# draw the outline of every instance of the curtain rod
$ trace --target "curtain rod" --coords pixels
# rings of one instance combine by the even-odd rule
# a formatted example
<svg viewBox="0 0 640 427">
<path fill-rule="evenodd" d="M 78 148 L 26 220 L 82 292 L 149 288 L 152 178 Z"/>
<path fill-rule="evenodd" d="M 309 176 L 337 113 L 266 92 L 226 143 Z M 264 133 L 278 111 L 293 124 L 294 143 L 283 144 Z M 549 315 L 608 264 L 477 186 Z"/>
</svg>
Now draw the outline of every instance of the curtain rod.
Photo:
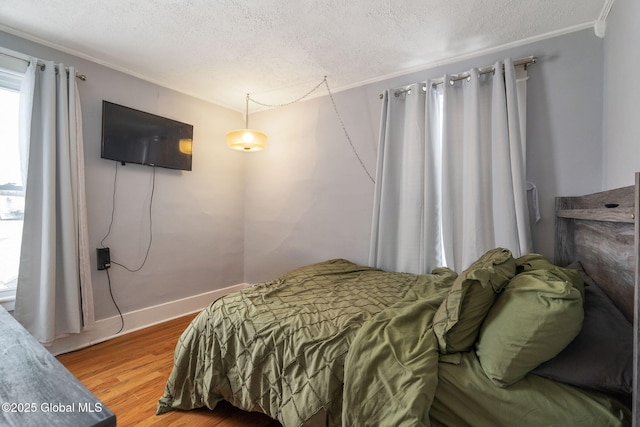
<svg viewBox="0 0 640 427">
<path fill-rule="evenodd" d="M 0 51 L 0 55 L 2 55 L 23 61 L 28 64 L 30 60 L 25 57 L 18 56 L 8 53 L 9 52 Z M 78 74 L 77 71 L 75 77 L 81 80 L 82 81 L 86 81 L 87 79 L 86 75 L 82 74 Z M 36 58 L 38 66 L 39 65 L 43 70 L 45 66 L 46 65 L 44 61 Z M 68 74 L 70 68 L 66 67 L 65 68 Z M 56 69 L 58 68 L 57 64 L 56 66 L 55 64 Z"/>
<path fill-rule="evenodd" d="M 526 71 L 528 66 L 537 63 L 538 58 L 534 56 L 530 56 L 514 60 L 513 63 L 514 67 L 520 66 L 524 66 Z M 469 77 L 469 71 L 465 71 L 465 72 L 452 75 L 449 79 L 450 82 L 454 82 L 456 81 L 463 80 Z M 480 75 L 492 73 L 495 71 L 493 66 L 488 66 L 486 67 L 479 68 L 479 73 Z M 399 89 L 394 92 L 394 96 L 397 97 L 405 93 L 410 92 L 410 89 Z M 441 78 L 432 80 L 432 86 L 435 87 L 441 84 L 444 84 L 444 78 Z M 426 91 L 426 86 L 427 85 L 423 86 L 423 90 Z M 380 99 L 383 99 L 383 94 L 380 94 Z"/>
</svg>

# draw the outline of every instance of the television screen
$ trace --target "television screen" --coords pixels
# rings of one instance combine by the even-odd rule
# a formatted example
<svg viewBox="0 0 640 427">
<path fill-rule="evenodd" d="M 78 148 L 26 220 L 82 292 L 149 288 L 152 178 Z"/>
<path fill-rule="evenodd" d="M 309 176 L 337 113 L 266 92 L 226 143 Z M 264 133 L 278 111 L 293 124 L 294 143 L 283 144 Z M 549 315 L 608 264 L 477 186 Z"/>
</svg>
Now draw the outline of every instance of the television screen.
<svg viewBox="0 0 640 427">
<path fill-rule="evenodd" d="M 109 102 L 103 101 L 101 157 L 126 163 L 131 163 L 190 171 L 192 167 L 192 148 L 193 126 L 180 122 Z"/>
</svg>

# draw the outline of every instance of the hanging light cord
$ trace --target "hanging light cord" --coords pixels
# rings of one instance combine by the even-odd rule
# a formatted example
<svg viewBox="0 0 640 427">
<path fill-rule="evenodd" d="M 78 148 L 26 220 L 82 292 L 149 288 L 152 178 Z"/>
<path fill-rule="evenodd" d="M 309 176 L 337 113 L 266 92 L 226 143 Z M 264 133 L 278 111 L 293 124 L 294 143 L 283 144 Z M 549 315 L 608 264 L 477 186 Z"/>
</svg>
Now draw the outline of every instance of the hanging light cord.
<svg viewBox="0 0 640 427">
<path fill-rule="evenodd" d="M 247 100 L 264 107 L 275 108 L 291 105 L 301 101 L 309 96 L 323 85 L 325 86 L 337 117 L 347 140 L 354 154 L 358 160 L 362 168 L 368 176 L 371 181 L 375 184 L 375 181 L 372 175 L 367 168 L 359 155 L 349 135 L 338 109 L 327 81 L 327 76 L 324 76 L 324 79 L 311 90 L 295 100 L 286 103 L 278 104 L 268 104 L 260 102 L 252 98 L 247 93 Z"/>
<path fill-rule="evenodd" d="M 346 137 L 352 150 L 359 162 L 361 166 L 371 181 L 371 182 L 375 184 L 375 180 L 374 179 L 362 160 L 357 151 L 348 133 L 345 125 L 338 110 L 334 99 L 328 84 L 326 76 L 323 81 L 325 85 L 337 117 L 340 123 Z"/>
</svg>

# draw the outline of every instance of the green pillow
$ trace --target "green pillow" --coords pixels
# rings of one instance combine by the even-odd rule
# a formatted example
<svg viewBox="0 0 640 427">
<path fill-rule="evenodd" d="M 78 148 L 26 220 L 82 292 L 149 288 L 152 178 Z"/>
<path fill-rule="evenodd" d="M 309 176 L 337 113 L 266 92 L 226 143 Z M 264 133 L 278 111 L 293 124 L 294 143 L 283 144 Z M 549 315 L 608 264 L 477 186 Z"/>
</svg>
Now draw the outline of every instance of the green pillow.
<svg viewBox="0 0 640 427">
<path fill-rule="evenodd" d="M 477 356 L 485 373 L 494 384 L 505 387 L 515 383 L 540 364 L 554 357 L 570 343 L 581 330 L 584 315 L 582 290 L 584 284 L 578 271 L 555 267 L 545 270 L 531 270 L 519 274 L 509 282 L 488 313 L 482 325 L 476 347 Z"/>
<path fill-rule="evenodd" d="M 515 259 L 516 264 L 516 268 L 517 274 L 524 271 L 539 270 L 543 270 L 555 268 L 556 266 L 552 263 L 545 257 L 539 254 L 531 253 L 532 254 L 527 254 Z"/>
<path fill-rule="evenodd" d="M 558 276 L 564 280 L 572 283 L 579 291 L 584 299 L 584 284 L 580 277 L 575 274 L 576 269 L 567 268 L 563 268 L 555 265 L 545 257 L 539 254 L 528 254 L 520 257 L 515 260 L 517 274 L 524 272 L 536 270 L 551 270 Z"/>
<path fill-rule="evenodd" d="M 495 301 L 497 294 L 515 274 L 515 261 L 510 251 L 503 248 L 496 248 L 487 252 L 460 275 L 456 279 L 449 292 L 439 307 L 434 317 L 434 331 L 436 335 L 441 353 L 453 353 L 471 350 L 477 339 L 480 327 L 487 313 Z"/>
</svg>

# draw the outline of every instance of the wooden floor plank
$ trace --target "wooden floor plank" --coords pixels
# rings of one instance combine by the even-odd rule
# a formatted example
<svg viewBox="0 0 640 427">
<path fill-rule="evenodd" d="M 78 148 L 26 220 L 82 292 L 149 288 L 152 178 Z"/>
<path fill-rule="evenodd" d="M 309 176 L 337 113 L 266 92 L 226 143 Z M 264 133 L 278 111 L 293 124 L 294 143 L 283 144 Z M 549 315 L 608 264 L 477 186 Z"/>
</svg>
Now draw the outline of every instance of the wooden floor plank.
<svg viewBox="0 0 640 427">
<path fill-rule="evenodd" d="M 280 427 L 279 423 L 262 414 L 248 413 L 237 409 L 226 403 L 219 404 L 214 410 L 204 409 L 189 411 L 173 411 L 159 416 L 155 415 L 157 401 L 162 395 L 165 384 L 173 365 L 173 353 L 179 337 L 196 314 L 193 314 L 166 322 L 70 353 L 57 356 L 58 360 L 64 365 L 116 415 L 118 426 L 146 426 L 153 427 L 178 426 L 249 427 Z"/>
</svg>

